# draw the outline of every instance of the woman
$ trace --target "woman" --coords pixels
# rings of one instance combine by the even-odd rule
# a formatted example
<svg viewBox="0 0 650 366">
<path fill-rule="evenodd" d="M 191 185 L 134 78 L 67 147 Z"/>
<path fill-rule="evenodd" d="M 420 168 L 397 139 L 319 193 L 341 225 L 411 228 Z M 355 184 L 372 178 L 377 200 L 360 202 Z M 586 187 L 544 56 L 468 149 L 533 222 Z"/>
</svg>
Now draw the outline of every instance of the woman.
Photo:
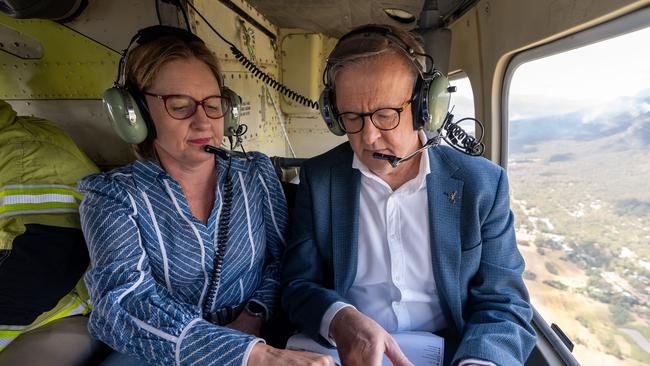
<svg viewBox="0 0 650 366">
<path fill-rule="evenodd" d="M 176 364 L 245 365 L 294 365 L 334 364 L 322 355 L 274 349 L 258 338 L 261 326 L 273 310 L 277 295 L 278 264 L 283 250 L 287 218 L 284 196 L 269 159 L 260 153 L 250 153 L 247 158 L 218 157 L 204 151 L 205 144 L 219 146 L 224 134 L 223 115 L 229 112 L 228 101 L 221 97 L 220 71 L 216 59 L 200 39 L 188 33 L 184 36 L 165 35 L 138 45 L 130 50 L 125 67 L 126 82 L 132 92 L 142 92 L 155 132 L 134 148 L 140 160 L 116 170 L 87 177 L 78 185 L 85 197 L 80 209 L 83 230 L 89 247 L 92 268 L 85 277 L 94 305 L 89 327 L 93 335 L 117 350 L 105 363 L 123 365 L 148 363 L 166 365 Z"/>
</svg>

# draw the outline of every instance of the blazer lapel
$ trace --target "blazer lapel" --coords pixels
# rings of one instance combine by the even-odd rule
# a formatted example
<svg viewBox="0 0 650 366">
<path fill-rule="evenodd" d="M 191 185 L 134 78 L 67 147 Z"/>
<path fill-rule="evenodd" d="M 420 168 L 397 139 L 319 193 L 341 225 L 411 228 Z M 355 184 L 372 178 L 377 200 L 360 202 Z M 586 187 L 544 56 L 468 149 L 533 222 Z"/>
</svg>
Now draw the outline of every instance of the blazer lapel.
<svg viewBox="0 0 650 366">
<path fill-rule="evenodd" d="M 331 209 L 332 239 L 334 270 L 334 283 L 335 289 L 341 296 L 345 295 L 352 284 L 356 275 L 358 252 L 359 204 L 360 172 L 356 169 L 351 168 L 351 161 L 331 167 L 331 200 L 330 205 Z"/>
<path fill-rule="evenodd" d="M 435 148 L 429 154 L 430 158 L 431 172 L 427 177 L 427 189 L 430 227 L 432 262 L 434 275 L 438 293 L 441 299 L 442 308 L 448 320 L 453 320 L 455 328 L 462 324 L 462 319 L 459 289 L 458 289 L 460 265 L 460 210 L 461 212 L 463 182 L 450 176 L 457 169 L 448 165 L 440 158 Z"/>
</svg>

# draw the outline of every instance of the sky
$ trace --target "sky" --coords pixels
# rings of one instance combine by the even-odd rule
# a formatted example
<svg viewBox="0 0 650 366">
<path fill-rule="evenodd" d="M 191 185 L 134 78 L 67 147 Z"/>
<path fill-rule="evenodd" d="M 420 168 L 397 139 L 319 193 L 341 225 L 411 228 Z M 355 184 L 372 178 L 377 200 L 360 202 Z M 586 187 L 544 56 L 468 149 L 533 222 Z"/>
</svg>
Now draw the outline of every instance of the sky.
<svg viewBox="0 0 650 366">
<path fill-rule="evenodd" d="M 474 110 L 472 90 L 468 77 L 464 77 L 462 78 L 450 81 L 450 85 L 454 86 L 458 89 L 453 93 L 450 104 L 455 108 L 452 113 L 460 118 L 465 117 L 473 117 L 475 112 Z"/>
<path fill-rule="evenodd" d="M 624 96 L 634 96 L 645 90 L 650 90 L 650 27 L 559 54 L 532 61 L 522 65 L 515 71 L 510 87 L 510 119 L 519 119 L 534 115 L 538 116 L 563 113 L 589 107 L 597 107 Z"/>
<path fill-rule="evenodd" d="M 517 68 L 511 80 L 509 99 L 509 116 L 510 120 L 566 113 L 586 108 L 593 108 L 595 112 L 606 107 L 612 108 L 611 101 L 624 96 L 634 96 L 642 92 L 650 94 L 650 27 L 542 59 L 534 60 L 521 65 Z M 451 104 L 455 106 L 453 114 L 459 118 L 474 115 L 471 86 L 467 78 L 451 80 L 451 84 L 457 86 L 457 92 L 453 94 Z"/>
</svg>

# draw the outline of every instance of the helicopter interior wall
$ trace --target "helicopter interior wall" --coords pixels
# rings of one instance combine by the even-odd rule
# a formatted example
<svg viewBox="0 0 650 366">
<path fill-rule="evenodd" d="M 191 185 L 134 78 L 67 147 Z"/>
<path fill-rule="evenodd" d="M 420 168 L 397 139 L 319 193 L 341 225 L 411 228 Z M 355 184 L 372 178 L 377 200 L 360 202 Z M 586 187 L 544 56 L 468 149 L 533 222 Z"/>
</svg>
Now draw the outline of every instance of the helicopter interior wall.
<svg viewBox="0 0 650 366">
<path fill-rule="evenodd" d="M 3 72 L 3 82 L 0 86 L 0 98 L 8 101 L 22 115 L 33 115 L 52 120 L 63 128 L 101 168 L 107 169 L 134 160 L 127 144 L 120 141 L 111 129 L 101 103 L 101 96 L 104 90 L 110 87 L 116 77 L 120 51 L 125 48 L 137 30 L 158 23 L 154 1 L 148 0 L 127 1 L 119 0 L 110 2 L 91 0 L 85 10 L 74 20 L 63 24 L 37 19 L 17 20 L 0 14 L 0 31 L 20 31 L 18 37 L 2 44 L 22 43 L 21 37 L 34 38 L 44 50 L 42 58 L 25 59 L 7 52 L 0 52 L 0 66 L 8 72 Z M 280 97 L 276 91 L 264 92 L 263 84 L 235 59 L 228 46 L 216 36 L 194 11 L 188 10 L 191 30 L 203 38 L 219 59 L 226 84 L 243 98 L 242 120 L 249 128 L 244 140 L 246 149 L 263 151 L 269 155 L 288 156 L 285 139 L 279 123 L 282 111 L 274 109 L 272 99 L 279 105 Z M 234 12 L 219 2 L 200 0 L 192 3 L 220 33 L 267 73 L 276 79 L 281 79 L 277 46 L 268 35 L 246 22 Z M 242 5 L 255 20 L 277 38 L 278 28 L 251 7 Z M 174 8 L 161 8 L 167 24 L 183 26 L 182 15 Z M 95 71 L 75 74 L 75 68 Z M 56 42 L 47 34 L 56 32 Z M 72 40 L 80 38 L 79 42 L 72 44 Z"/>
</svg>

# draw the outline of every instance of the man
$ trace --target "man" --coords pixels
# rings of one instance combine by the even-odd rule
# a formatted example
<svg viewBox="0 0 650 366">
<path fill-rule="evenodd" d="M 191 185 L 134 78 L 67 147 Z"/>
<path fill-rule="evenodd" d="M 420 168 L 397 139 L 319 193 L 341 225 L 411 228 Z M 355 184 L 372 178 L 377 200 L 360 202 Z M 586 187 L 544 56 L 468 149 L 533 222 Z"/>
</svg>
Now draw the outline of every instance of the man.
<svg viewBox="0 0 650 366">
<path fill-rule="evenodd" d="M 326 74 L 330 96 L 332 113 L 339 128 L 346 132 L 349 141 L 303 164 L 295 206 L 292 239 L 286 251 L 282 278 L 284 306 L 291 319 L 303 332 L 315 339 L 335 344 L 344 365 L 380 365 L 384 353 L 396 365 L 411 365 L 389 333 L 400 331 L 430 331 L 445 338 L 444 365 L 522 365 L 535 343 L 535 334 L 529 323 L 533 314 L 521 276 L 525 264 L 516 247 L 512 214 L 509 208 L 507 178 L 504 170 L 483 158 L 471 157 L 444 146 L 432 148 L 393 167 L 385 160 L 375 159 L 375 153 L 404 157 L 418 150 L 427 139 L 421 129 L 427 118 L 419 111 L 422 79 L 427 70 L 422 47 L 412 34 L 390 27 L 367 26 L 343 36 L 329 57 Z"/>
<path fill-rule="evenodd" d="M 78 180 L 88 174 L 94 173 L 99 170 L 65 133 L 51 122 L 35 117 L 18 116 L 9 104 L 0 99 L 0 365 L 79 365 L 92 361 L 96 350 L 100 350 L 100 343 L 92 339 L 87 330 L 87 315 L 90 310 L 87 293 L 81 277 L 89 264 L 88 253 L 80 228 L 78 208 L 81 196 L 75 189 Z"/>
</svg>

